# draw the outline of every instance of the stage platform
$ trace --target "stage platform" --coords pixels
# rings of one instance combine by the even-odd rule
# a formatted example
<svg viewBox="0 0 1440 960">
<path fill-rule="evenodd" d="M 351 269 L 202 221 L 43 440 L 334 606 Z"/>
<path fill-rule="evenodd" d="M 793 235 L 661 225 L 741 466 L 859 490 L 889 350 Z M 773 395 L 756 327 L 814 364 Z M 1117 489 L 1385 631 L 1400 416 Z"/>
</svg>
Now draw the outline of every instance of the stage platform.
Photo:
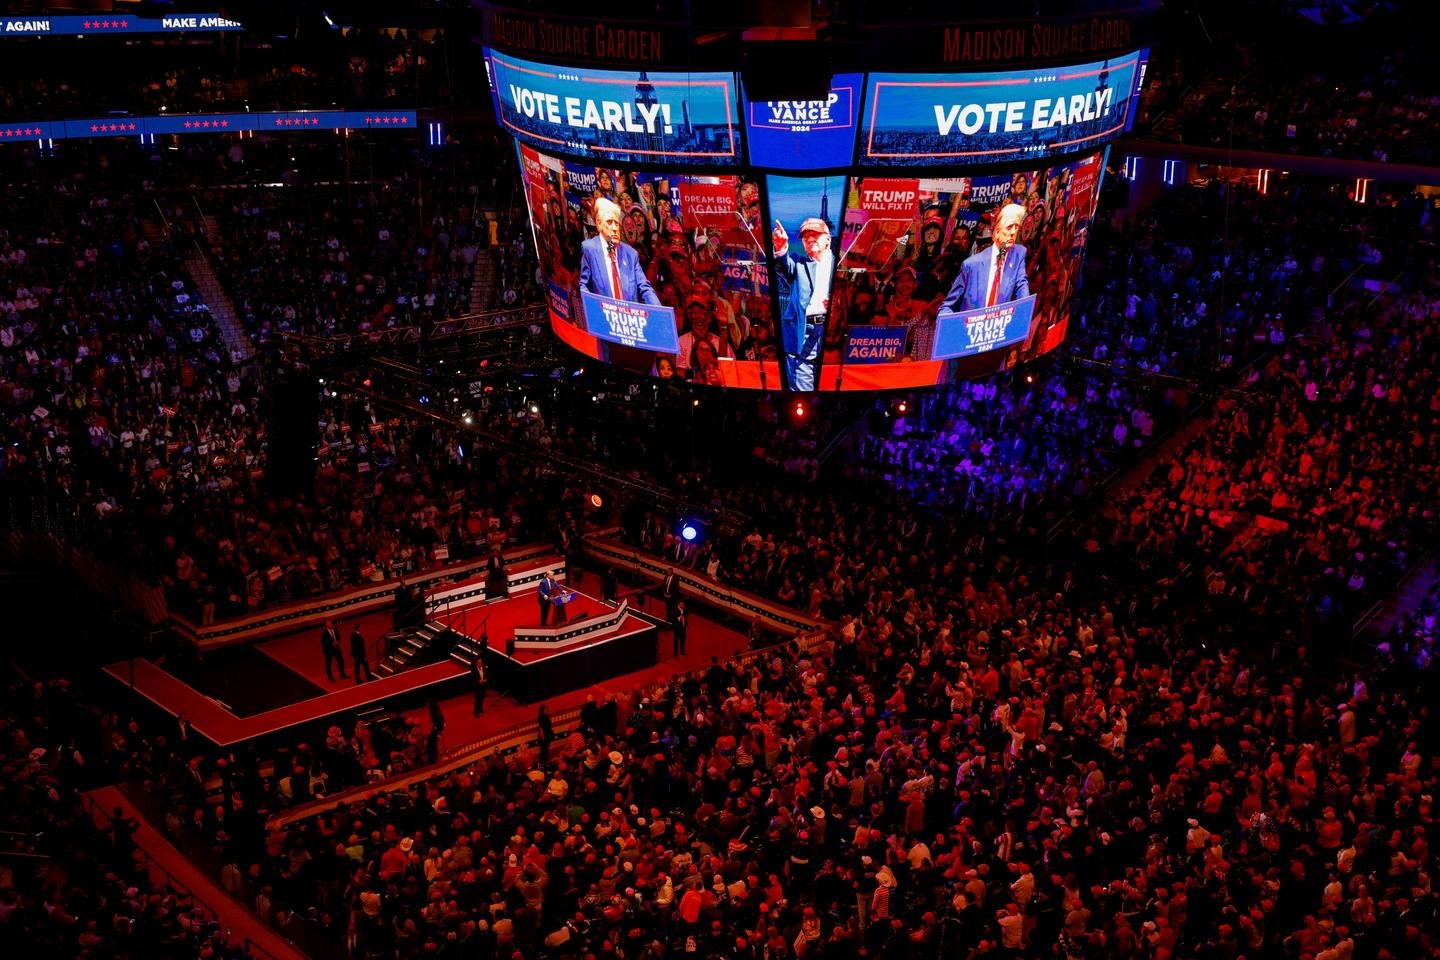
<svg viewBox="0 0 1440 960">
<path fill-rule="evenodd" d="M 493 646 L 484 651 L 493 685 L 523 703 L 533 703 L 587 685 L 654 666 L 659 660 L 659 630 L 651 619 L 631 611 L 626 603 L 615 606 L 581 595 L 569 607 L 582 615 L 569 617 L 565 624 L 547 630 L 521 627 L 517 635 L 531 638 L 498 650 Z M 536 639 L 548 635 L 551 643 Z"/>
<path fill-rule="evenodd" d="M 173 717 L 183 715 L 195 733 L 220 746 L 229 746 L 381 708 L 407 709 L 429 700 L 467 693 L 470 687 L 468 659 L 450 657 L 357 685 L 352 677 L 326 677 L 317 628 L 309 627 L 250 647 L 214 651 L 171 671 L 147 660 L 122 661 L 107 666 L 104 671 Z M 659 631 L 649 617 L 626 610 L 613 632 L 557 650 L 520 650 L 510 657 L 504 652 L 509 638 L 539 624 L 539 605 L 532 590 L 508 598 L 486 601 L 482 596 L 452 603 L 430 615 L 466 638 L 461 644 L 478 646 L 482 633 L 490 639 L 491 690 L 497 695 L 508 694 L 527 703 L 656 664 Z M 342 650 L 348 651 L 349 632 L 357 626 L 372 645 L 389 629 L 388 613 L 368 613 L 340 624 Z M 570 626 L 603 619 L 616 608 L 582 593 L 568 609 Z M 347 673 L 354 667 L 347 655 L 345 665 Z M 371 653 L 372 669 L 380 657 Z"/>
</svg>

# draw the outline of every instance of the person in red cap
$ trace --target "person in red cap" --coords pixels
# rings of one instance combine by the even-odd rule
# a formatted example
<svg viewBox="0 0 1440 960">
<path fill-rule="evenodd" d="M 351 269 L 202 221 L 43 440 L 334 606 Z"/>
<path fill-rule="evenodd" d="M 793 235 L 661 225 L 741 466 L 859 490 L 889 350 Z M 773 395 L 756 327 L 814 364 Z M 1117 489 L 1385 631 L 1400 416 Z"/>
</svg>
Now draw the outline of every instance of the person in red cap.
<svg viewBox="0 0 1440 960">
<path fill-rule="evenodd" d="M 801 251 L 792 251 L 787 231 L 777 219 L 772 233 L 774 269 L 789 282 L 789 295 L 781 311 L 780 324 L 781 340 L 790 387 L 798 392 L 816 390 L 818 361 L 829 311 L 831 282 L 834 266 L 830 226 L 820 217 L 809 217 L 800 224 Z"/>
</svg>

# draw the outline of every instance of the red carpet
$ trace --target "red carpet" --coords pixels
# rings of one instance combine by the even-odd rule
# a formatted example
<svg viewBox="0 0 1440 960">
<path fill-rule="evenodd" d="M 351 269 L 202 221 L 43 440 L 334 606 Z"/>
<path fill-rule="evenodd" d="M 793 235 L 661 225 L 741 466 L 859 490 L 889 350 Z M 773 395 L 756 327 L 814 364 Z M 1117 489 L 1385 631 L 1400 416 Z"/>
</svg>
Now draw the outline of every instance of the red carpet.
<svg viewBox="0 0 1440 960">
<path fill-rule="evenodd" d="M 451 660 L 415 668 L 396 675 L 357 685 L 352 683 L 324 696 L 243 718 L 236 716 L 216 702 L 148 661 L 137 659 L 134 663 L 134 690 L 173 715 L 184 713 L 195 732 L 222 746 L 238 743 L 331 715 L 382 701 L 391 696 L 464 675 L 465 668 Z M 127 661 L 106 666 L 105 671 L 123 683 L 128 683 L 132 665 Z"/>
<path fill-rule="evenodd" d="M 147 660 L 124 661 L 106 666 L 105 671 L 114 677 L 134 690 L 174 716 L 183 713 L 195 732 L 224 747 L 382 701 L 417 689 L 463 676 L 467 668 L 452 660 L 420 666 L 358 685 L 353 678 L 327 680 L 317 629 L 310 627 L 261 643 L 260 650 L 326 690 L 326 695 L 240 718 L 226 707 Z M 494 644 L 504 643 L 518 626 L 539 625 L 539 607 L 533 592 L 498 601 L 449 610 L 449 621 L 475 635 L 486 628 Z M 389 612 L 371 614 L 341 624 L 342 649 L 348 651 L 349 633 L 358 624 L 372 650 L 370 661 L 372 669 L 379 659 L 374 652 L 381 637 L 392 628 Z M 597 613 L 607 608 L 599 601 L 583 594 L 569 608 L 573 615 L 583 612 Z M 621 634 L 647 629 L 650 625 L 637 618 L 627 618 Z M 702 644 L 700 627 L 691 627 L 691 642 L 698 651 Z M 530 659 L 540 659 L 546 652 L 535 652 Z M 354 670 L 347 657 L 346 672 Z"/>
<path fill-rule="evenodd" d="M 675 676 L 708 667 L 713 658 L 723 662 L 732 660 L 746 649 L 746 636 L 704 616 L 691 613 L 686 656 L 670 657 L 671 641 L 668 629 L 660 637 L 661 660 L 656 666 L 617 677 L 544 701 L 553 716 L 581 705 L 590 694 L 598 699 L 669 681 Z M 439 702 L 447 724 L 440 743 L 442 750 L 460 748 L 534 721 L 540 704 L 526 705 L 493 693 L 486 700 L 486 712 L 479 717 L 473 716 L 473 697 L 468 694 L 452 697 Z M 396 789 L 396 780 L 346 791 L 317 802 L 285 811 L 277 820 L 290 823 L 379 791 Z M 426 708 L 420 707 L 405 712 L 406 719 L 428 730 L 431 722 Z M 576 588 L 598 592 L 598 579 L 590 577 L 576 581 Z M 433 776 L 435 767 L 411 772 L 401 782 Z M 646 606 L 648 612 L 662 617 L 664 604 L 651 600 Z M 642 607 L 636 596 L 630 596 L 631 607 Z"/>
</svg>

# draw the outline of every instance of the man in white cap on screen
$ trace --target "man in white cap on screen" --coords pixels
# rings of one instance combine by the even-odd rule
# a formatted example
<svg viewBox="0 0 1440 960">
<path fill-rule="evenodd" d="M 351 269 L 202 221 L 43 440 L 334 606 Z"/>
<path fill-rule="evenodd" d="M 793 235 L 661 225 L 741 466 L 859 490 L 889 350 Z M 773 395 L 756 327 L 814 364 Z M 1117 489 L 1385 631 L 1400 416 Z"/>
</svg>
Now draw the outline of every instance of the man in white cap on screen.
<svg viewBox="0 0 1440 960">
<path fill-rule="evenodd" d="M 834 263 L 830 226 L 820 217 L 809 217 L 803 221 L 799 229 L 802 251 L 791 251 L 788 234 L 777 219 L 772 235 L 775 270 L 789 281 L 790 292 L 781 312 L 780 333 L 791 390 L 812 391 L 816 389 L 817 368 L 827 320 Z"/>
<path fill-rule="evenodd" d="M 941 307 L 942 311 L 953 312 L 988 307 L 1021 299 L 1030 295 L 1026 266 L 1026 247 L 1016 242 L 1019 229 L 1026 216 L 1026 207 L 1012 203 L 1004 205 L 999 211 L 994 228 L 994 244 L 965 260 Z"/>
</svg>

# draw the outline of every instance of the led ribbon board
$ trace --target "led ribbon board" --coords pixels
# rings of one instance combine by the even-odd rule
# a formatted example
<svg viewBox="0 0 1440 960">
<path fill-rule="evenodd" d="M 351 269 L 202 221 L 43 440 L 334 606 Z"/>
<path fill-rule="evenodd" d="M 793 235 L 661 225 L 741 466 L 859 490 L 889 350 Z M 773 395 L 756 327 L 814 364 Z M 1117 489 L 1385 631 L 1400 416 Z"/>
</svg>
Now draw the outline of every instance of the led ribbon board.
<svg viewBox="0 0 1440 960">
<path fill-rule="evenodd" d="M 533 146 L 605 160 L 700 165 L 738 165 L 743 157 L 734 73 L 681 73 L 607 70 L 549 66 L 487 51 L 498 118 L 518 139 Z"/>
<path fill-rule="evenodd" d="M 206 114 L 168 114 L 148 116 L 116 116 L 45 121 L 28 121 L 0 123 L 0 143 L 33 139 L 90 139 L 106 137 L 240 132 L 248 131 L 291 132 L 305 130 L 352 129 L 413 130 L 416 126 L 416 111 L 312 111 Z"/>
<path fill-rule="evenodd" d="M 1118 58 L 1063 68 L 971 74 L 927 74 L 869 73 L 860 162 L 871 167 L 914 165 L 974 165 L 1035 159 L 1097 147 L 1123 134 L 1134 122 L 1140 67 L 1148 52 L 1138 51 Z"/>
</svg>

